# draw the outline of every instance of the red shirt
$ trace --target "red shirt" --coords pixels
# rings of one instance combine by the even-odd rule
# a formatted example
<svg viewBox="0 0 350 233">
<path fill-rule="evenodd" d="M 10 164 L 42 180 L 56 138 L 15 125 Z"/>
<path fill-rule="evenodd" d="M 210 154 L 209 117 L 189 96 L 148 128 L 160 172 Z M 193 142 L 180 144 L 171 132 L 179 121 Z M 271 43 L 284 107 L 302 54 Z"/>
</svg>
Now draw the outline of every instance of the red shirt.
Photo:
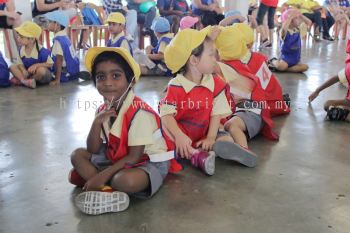
<svg viewBox="0 0 350 233">
<path fill-rule="evenodd" d="M 262 3 L 267 6 L 272 7 L 277 7 L 278 3 L 278 0 L 261 0 L 261 4 Z"/>
</svg>

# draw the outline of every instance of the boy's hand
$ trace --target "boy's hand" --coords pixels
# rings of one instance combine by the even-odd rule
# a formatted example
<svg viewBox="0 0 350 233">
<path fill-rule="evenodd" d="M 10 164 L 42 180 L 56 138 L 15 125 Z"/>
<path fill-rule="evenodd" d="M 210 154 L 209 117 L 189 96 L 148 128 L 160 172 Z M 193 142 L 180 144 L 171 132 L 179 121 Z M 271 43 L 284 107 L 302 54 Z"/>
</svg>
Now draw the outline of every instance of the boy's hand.
<svg viewBox="0 0 350 233">
<path fill-rule="evenodd" d="M 215 142 L 215 138 L 209 137 L 206 138 L 196 143 L 196 147 L 202 146 L 201 147 L 202 149 L 206 151 L 211 151 L 213 146 Z"/>
<path fill-rule="evenodd" d="M 35 64 L 33 65 L 28 68 L 28 72 L 31 74 L 35 74 L 37 69 L 39 66 L 39 64 Z"/>
<path fill-rule="evenodd" d="M 319 94 L 319 92 L 318 91 L 314 91 L 309 97 L 309 103 L 311 103 Z"/>
<path fill-rule="evenodd" d="M 103 124 L 103 122 L 104 122 L 111 117 L 117 117 L 117 114 L 115 108 L 112 108 L 108 110 L 104 110 L 97 114 L 97 116 L 95 118 L 94 122 L 98 124 Z"/>
<path fill-rule="evenodd" d="M 105 184 L 105 183 L 100 174 L 102 173 L 99 173 L 97 174 L 88 180 L 85 184 L 83 188 L 84 191 L 100 191 Z"/>
<path fill-rule="evenodd" d="M 195 149 L 192 146 L 192 141 L 187 135 L 183 134 L 182 134 L 175 137 L 176 153 L 180 155 L 182 157 L 180 158 L 185 158 L 190 159 Z"/>
<path fill-rule="evenodd" d="M 13 11 L 9 12 L 11 11 L 5 11 L 6 16 L 11 19 L 15 20 L 20 17 L 20 15 Z"/>
</svg>

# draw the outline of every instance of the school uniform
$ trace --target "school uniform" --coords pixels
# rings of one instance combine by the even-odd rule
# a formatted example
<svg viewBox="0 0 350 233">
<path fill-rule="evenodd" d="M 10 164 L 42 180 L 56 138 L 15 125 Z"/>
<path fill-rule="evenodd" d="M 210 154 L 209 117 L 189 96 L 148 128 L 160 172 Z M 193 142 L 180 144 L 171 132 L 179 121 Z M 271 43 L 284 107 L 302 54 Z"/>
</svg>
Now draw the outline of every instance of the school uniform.
<svg viewBox="0 0 350 233">
<path fill-rule="evenodd" d="M 241 60 L 242 63 L 247 65 L 253 74 L 255 74 L 259 79 L 259 83 L 265 92 L 266 99 L 268 107 L 270 108 L 270 112 L 272 116 L 275 116 L 283 114 L 287 114 L 290 112 L 290 108 L 285 103 L 283 97 L 283 90 L 276 77 L 269 69 L 267 63 L 267 57 L 263 54 L 256 52 L 251 52 L 249 51 Z"/>
<path fill-rule="evenodd" d="M 162 53 L 164 54 L 165 49 L 168 44 L 170 44 L 171 40 L 173 39 L 174 35 L 173 33 L 168 33 L 160 37 L 158 41 L 157 46 L 152 49 L 151 54 L 157 54 Z M 171 76 L 172 74 L 171 70 L 167 67 L 164 61 L 164 60 L 159 61 L 157 60 L 155 61 L 151 60 L 156 64 L 160 64 L 168 70 L 165 71 L 165 75 L 167 76 Z M 156 70 L 158 68 L 156 65 Z"/>
<path fill-rule="evenodd" d="M 107 47 L 120 47 L 125 49 L 129 51 L 132 56 L 133 56 L 133 53 L 132 48 L 130 43 L 126 38 L 123 32 L 121 32 L 113 38 L 109 39 L 107 43 Z"/>
<path fill-rule="evenodd" d="M 278 135 L 272 131 L 273 125 L 273 121 L 272 121 L 269 108 L 265 106 L 266 98 L 265 91 L 261 86 L 259 82 L 259 78 L 255 75 L 252 72 L 246 64 L 244 64 L 239 60 L 233 60 L 229 61 L 223 61 L 223 63 L 230 67 L 238 74 L 240 78 L 244 78 L 249 80 L 250 87 L 249 87 L 251 91 L 250 96 L 244 96 L 244 101 L 233 110 L 235 112 L 247 112 L 244 114 L 240 113 L 239 115 L 247 126 L 249 138 L 255 137 L 257 133 L 261 132 L 265 137 L 271 140 L 278 140 Z M 230 86 L 230 92 L 234 94 L 234 90 L 230 84 L 233 79 L 231 75 L 224 75 L 225 80 Z M 264 124 L 260 125 L 259 116 Z M 249 126 L 253 123 L 253 127 Z M 236 115 L 238 113 L 233 113 Z M 244 116 L 240 116 L 241 115 L 246 115 Z M 251 128 L 251 131 L 248 130 Z"/>
<path fill-rule="evenodd" d="M 1 50 L 0 52 L 0 87 L 9 87 L 11 85 L 9 79 L 9 74 L 10 76 L 8 65 L 2 55 Z"/>
<path fill-rule="evenodd" d="M 281 42 L 281 54 L 280 59 L 284 61 L 288 64 L 288 68 L 296 65 L 300 62 L 301 56 L 301 39 L 300 34 L 298 30 L 293 31 L 289 30 L 288 29 L 284 38 Z"/>
<path fill-rule="evenodd" d="M 218 76 L 213 77 L 212 75 L 204 75 L 200 85 L 198 85 L 187 79 L 183 75 L 179 74 L 169 82 L 166 95 L 159 104 L 160 116 L 173 115 L 179 127 L 193 142 L 193 146 L 200 140 L 206 138 L 208 131 L 211 116 L 219 115 L 225 117 L 232 114 L 228 100 L 229 96 L 228 87 L 224 81 Z M 173 142 L 169 145 L 172 150 L 176 147 Z"/>
<path fill-rule="evenodd" d="M 79 58 L 76 56 L 75 51 L 65 31 L 66 30 L 63 30 L 56 33 L 53 40 L 53 46 L 51 52 L 51 56 L 55 64 L 57 59 L 57 55 L 59 55 L 63 56 L 62 73 L 60 78 L 61 82 L 66 82 L 78 78 L 78 74 L 80 71 L 80 65 Z M 53 68 L 53 73 L 56 73 L 55 66 Z"/>
<path fill-rule="evenodd" d="M 155 194 L 159 189 L 168 172 L 169 166 L 169 161 L 173 156 L 173 152 L 168 152 L 167 144 L 160 131 L 160 119 L 156 112 L 148 105 L 135 95 L 131 89 L 128 94 L 122 106 L 114 123 L 111 125 L 109 120 L 105 121 L 102 129 L 101 138 L 106 145 L 99 154 L 92 155 L 91 162 L 95 165 L 97 169 L 101 170 L 117 162 L 121 159 L 128 155 L 130 146 L 145 146 L 144 155 L 136 164 L 126 164 L 124 168 L 131 168 L 136 167 L 143 170 L 149 175 L 150 181 L 150 188 L 148 191 L 134 194 L 139 197 L 149 197 Z M 104 104 L 98 108 L 97 113 L 102 111 L 108 107 Z"/>
</svg>

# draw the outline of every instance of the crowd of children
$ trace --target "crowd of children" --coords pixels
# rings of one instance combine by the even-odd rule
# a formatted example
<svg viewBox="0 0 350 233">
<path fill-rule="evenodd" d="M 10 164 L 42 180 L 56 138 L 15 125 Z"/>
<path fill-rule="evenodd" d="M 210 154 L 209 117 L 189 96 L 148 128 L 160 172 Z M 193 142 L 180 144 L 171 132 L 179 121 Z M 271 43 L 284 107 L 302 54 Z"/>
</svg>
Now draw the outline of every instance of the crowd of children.
<svg viewBox="0 0 350 233">
<path fill-rule="evenodd" d="M 258 155 L 249 149 L 249 141 L 260 134 L 271 140 L 278 140 L 279 136 L 273 130 L 273 117 L 290 113 L 290 98 L 285 94 L 273 71 L 288 72 L 305 72 L 309 67 L 305 64 L 301 64 L 301 45 L 302 41 L 299 28 L 302 23 L 311 25 L 311 21 L 296 9 L 285 9 L 281 17 L 282 25 L 280 34 L 281 54 L 279 58 L 268 59 L 263 53 L 251 51 L 255 41 L 253 27 L 260 26 L 263 31 L 262 22 L 256 23 L 251 16 L 248 23 L 239 11 L 228 11 L 217 26 L 207 26 L 207 22 L 196 17 L 184 16 L 179 23 L 180 30 L 174 35 L 171 31 L 171 25 L 165 17 L 159 17 L 154 20 L 151 27 L 158 40 L 157 46 L 148 46 L 144 52 L 134 51 L 124 33 L 126 20 L 122 13 L 111 13 L 107 19 L 110 36 L 106 47 L 93 47 L 88 50 L 85 57 L 85 66 L 88 71 L 80 71 L 80 61 L 67 35 L 66 29 L 70 19 L 60 11 L 49 12 L 45 16 L 47 20 L 46 29 L 54 33 L 53 45 L 50 51 L 39 44 L 39 40 L 42 30 L 35 22 L 25 22 L 15 29 L 18 35 L 20 62 L 8 67 L 0 52 L 0 87 L 7 87 L 11 85 L 23 85 L 30 88 L 45 84 L 55 85 L 79 78 L 92 80 L 97 90 L 104 99 L 104 103 L 98 109 L 88 135 L 86 147 L 75 150 L 71 156 L 73 168 L 69 175 L 69 181 L 84 190 L 76 197 L 75 204 L 84 213 L 94 215 L 125 210 L 129 204 L 129 195 L 144 198 L 152 197 L 159 189 L 168 173 L 182 171 L 182 160 L 189 160 L 191 165 L 208 175 L 214 175 L 216 157 L 237 162 L 247 167 L 255 167 L 258 163 Z M 133 89 L 142 75 L 173 76 L 168 85 L 156 112 L 145 102 L 134 94 Z M 328 120 L 337 120 L 350 121 L 350 89 L 345 99 L 326 101 L 325 108 Z M 318 88 L 308 97 L 311 103 L 324 89 L 338 82 L 350 85 L 350 60 L 348 56 L 344 69 Z M 346 52 L 350 54 L 350 41 Z M 254 3 L 250 13 L 256 10 Z M 10 71 L 13 76 L 10 80 Z"/>
</svg>

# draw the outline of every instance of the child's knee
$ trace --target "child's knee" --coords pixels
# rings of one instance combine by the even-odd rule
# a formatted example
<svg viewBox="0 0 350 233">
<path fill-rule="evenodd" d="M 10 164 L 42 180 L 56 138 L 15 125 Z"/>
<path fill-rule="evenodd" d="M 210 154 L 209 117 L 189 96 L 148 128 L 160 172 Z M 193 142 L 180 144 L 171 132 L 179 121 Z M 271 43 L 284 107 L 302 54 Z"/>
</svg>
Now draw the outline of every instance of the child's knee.
<svg viewBox="0 0 350 233">
<path fill-rule="evenodd" d="M 328 111 L 328 110 L 330 106 L 334 106 L 334 101 L 333 100 L 329 100 L 325 102 L 324 105 L 324 110 L 327 111 Z"/>
<path fill-rule="evenodd" d="M 306 64 L 302 64 L 301 67 L 302 72 L 304 72 L 308 70 L 309 68 L 310 67 Z"/>
<path fill-rule="evenodd" d="M 82 148 L 77 148 L 79 149 L 74 150 L 71 155 L 71 162 L 73 166 L 75 166 L 82 160 L 89 160 L 90 154 L 86 149 Z"/>
<path fill-rule="evenodd" d="M 133 177 L 123 174 L 123 172 L 119 172 L 121 173 L 117 174 L 112 178 L 111 183 L 112 188 L 119 191 L 127 193 L 135 193 L 138 187 L 137 188 L 137 183 Z"/>
<path fill-rule="evenodd" d="M 225 129 L 226 130 L 230 132 L 238 130 L 242 131 L 244 127 L 244 123 L 242 119 L 236 116 L 234 117 L 227 122 L 224 127 Z"/>
</svg>

